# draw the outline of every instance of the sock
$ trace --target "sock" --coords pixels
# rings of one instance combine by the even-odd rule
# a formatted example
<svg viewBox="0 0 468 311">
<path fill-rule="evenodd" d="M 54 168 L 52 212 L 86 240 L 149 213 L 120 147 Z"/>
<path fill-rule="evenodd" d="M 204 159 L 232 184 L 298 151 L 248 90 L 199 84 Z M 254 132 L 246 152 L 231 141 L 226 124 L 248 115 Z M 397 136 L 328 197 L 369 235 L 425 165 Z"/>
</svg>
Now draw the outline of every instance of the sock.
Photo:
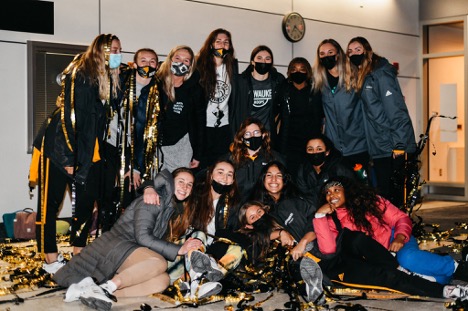
<svg viewBox="0 0 468 311">
<path fill-rule="evenodd" d="M 115 292 L 117 289 L 117 285 L 113 282 L 110 280 L 107 281 L 107 282 L 101 285 L 100 286 L 106 290 L 111 294 Z"/>
</svg>

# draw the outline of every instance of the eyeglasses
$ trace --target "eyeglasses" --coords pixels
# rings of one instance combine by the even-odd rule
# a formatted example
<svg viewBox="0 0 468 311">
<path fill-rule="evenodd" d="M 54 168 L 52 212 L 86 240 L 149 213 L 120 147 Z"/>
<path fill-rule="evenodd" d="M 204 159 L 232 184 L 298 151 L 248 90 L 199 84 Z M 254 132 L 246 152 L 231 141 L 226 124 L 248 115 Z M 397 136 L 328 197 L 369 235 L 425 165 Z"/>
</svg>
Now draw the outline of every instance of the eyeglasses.
<svg viewBox="0 0 468 311">
<path fill-rule="evenodd" d="M 247 139 L 253 137 L 260 137 L 262 134 L 260 130 L 255 130 L 252 132 L 245 132 L 243 137 Z"/>
</svg>

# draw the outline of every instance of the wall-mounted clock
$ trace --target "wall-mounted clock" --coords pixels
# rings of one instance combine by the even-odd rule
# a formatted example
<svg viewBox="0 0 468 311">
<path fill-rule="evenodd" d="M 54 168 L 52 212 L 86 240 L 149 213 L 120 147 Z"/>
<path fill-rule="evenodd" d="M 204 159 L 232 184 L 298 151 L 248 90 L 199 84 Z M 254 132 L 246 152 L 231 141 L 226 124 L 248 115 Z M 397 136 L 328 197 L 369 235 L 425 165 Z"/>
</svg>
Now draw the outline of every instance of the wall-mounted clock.
<svg viewBox="0 0 468 311">
<path fill-rule="evenodd" d="M 305 33 L 305 22 L 302 16 L 299 13 L 293 12 L 285 15 L 282 22 L 282 26 L 283 34 L 285 35 L 286 39 L 292 42 L 298 42 L 304 37 Z"/>
</svg>

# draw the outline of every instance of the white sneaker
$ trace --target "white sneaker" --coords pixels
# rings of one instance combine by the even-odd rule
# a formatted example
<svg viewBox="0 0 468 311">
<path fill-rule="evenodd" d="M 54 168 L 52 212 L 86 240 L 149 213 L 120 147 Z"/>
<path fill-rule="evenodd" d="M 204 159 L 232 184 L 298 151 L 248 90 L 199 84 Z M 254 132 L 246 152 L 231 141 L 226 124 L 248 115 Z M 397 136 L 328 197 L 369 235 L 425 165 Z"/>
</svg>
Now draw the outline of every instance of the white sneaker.
<svg viewBox="0 0 468 311">
<path fill-rule="evenodd" d="M 66 292 L 64 302 L 71 302 L 79 300 L 80 296 L 85 292 L 88 287 L 95 285 L 94 280 L 90 277 L 86 277 L 78 283 L 73 283 L 75 284 L 70 285 Z"/>
<path fill-rule="evenodd" d="M 199 285 L 199 281 L 192 281 L 191 283 L 190 298 L 193 299 L 197 298 L 200 299 L 206 298 L 217 294 L 222 290 L 222 286 L 221 283 L 217 282 L 208 282 L 201 285 Z"/>
<path fill-rule="evenodd" d="M 51 274 L 55 274 L 59 269 L 63 267 L 66 263 L 65 259 L 64 259 L 62 254 L 59 254 L 57 258 L 57 261 L 54 262 L 49 264 L 45 263 L 44 263 L 42 267 L 47 273 Z"/>
<path fill-rule="evenodd" d="M 460 300 L 462 301 L 467 301 L 468 299 L 468 285 L 446 285 L 443 290 L 443 294 L 444 298 L 462 299 Z"/>
<path fill-rule="evenodd" d="M 432 282 L 436 282 L 436 281 L 435 277 L 427 275 L 425 275 L 417 273 L 410 271 L 405 268 L 399 265 L 397 269 L 409 275 L 416 276 L 427 280 Z"/>
<path fill-rule="evenodd" d="M 204 275 L 209 281 L 214 282 L 221 280 L 224 276 L 224 274 L 217 265 L 216 261 L 212 265 L 211 258 L 207 255 L 199 251 L 193 251 L 190 257 L 190 263 L 191 265 L 189 273 L 191 277 L 192 281 L 199 277 L 200 275 Z"/>
<path fill-rule="evenodd" d="M 307 300 L 308 302 L 312 302 L 317 305 L 321 305 L 325 303 L 325 298 L 322 284 L 323 278 L 323 274 L 318 264 L 312 259 L 308 257 L 304 257 L 301 261 L 300 268 L 300 272 L 301 276 L 304 281 L 306 286 Z"/>
<path fill-rule="evenodd" d="M 101 311 L 109 311 L 112 307 L 112 300 L 108 298 L 101 287 L 95 284 L 93 284 L 84 291 L 79 298 L 82 303 L 87 306 L 94 309 Z"/>
</svg>

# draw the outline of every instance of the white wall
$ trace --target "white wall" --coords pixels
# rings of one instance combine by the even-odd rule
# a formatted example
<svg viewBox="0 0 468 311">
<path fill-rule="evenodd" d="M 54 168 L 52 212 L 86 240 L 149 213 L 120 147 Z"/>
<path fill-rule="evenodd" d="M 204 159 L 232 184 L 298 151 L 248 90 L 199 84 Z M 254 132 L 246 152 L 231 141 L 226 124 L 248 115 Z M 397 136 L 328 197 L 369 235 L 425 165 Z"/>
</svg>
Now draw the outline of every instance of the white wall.
<svg viewBox="0 0 468 311">
<path fill-rule="evenodd" d="M 273 50 L 277 67 L 283 74 L 292 57 L 303 56 L 313 63 L 318 42 L 326 38 L 335 38 L 345 49 L 349 39 L 358 35 L 366 37 L 371 43 L 375 51 L 390 60 L 400 62 L 400 81 L 414 122 L 416 118 L 416 106 L 420 100 L 417 96 L 419 74 L 417 70 L 419 37 L 418 30 L 418 0 L 238 0 L 234 1 L 224 0 L 189 1 L 179 0 L 79 0 L 55 0 L 55 35 L 47 35 L 24 33 L 0 30 L 0 120 L 1 154 L 0 177 L 0 214 L 28 207 L 36 208 L 36 198 L 29 200 L 27 180 L 30 156 L 27 152 L 27 65 L 26 40 L 88 45 L 98 33 L 114 33 L 121 39 L 125 61 L 130 60 L 137 49 L 143 47 L 153 48 L 161 55 L 166 55 L 173 46 L 186 43 L 197 52 L 208 34 L 215 28 L 222 27 L 232 31 L 234 47 L 242 69 L 249 60 L 251 49 L 260 44 L 266 44 Z M 284 38 L 281 29 L 283 14 L 297 10 L 306 20 L 306 34 L 304 39 L 298 43 L 292 44 Z M 62 216 L 70 215 L 67 202 Z M 416 125 L 416 133 L 421 131 Z"/>
</svg>

